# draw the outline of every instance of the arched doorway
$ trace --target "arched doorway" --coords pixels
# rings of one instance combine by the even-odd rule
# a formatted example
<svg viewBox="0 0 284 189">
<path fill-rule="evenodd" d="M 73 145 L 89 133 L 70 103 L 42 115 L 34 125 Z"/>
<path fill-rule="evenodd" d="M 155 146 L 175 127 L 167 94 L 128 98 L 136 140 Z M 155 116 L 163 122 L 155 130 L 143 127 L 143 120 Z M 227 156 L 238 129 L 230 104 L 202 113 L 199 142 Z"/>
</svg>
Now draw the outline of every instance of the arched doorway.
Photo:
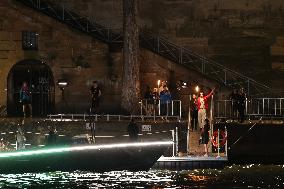
<svg viewBox="0 0 284 189">
<path fill-rule="evenodd" d="M 28 82 L 29 87 L 32 93 L 32 98 L 33 116 L 45 116 L 50 113 L 54 112 L 54 97 L 55 89 L 53 76 L 52 72 L 49 67 L 45 64 L 38 60 L 23 60 L 14 65 L 11 69 L 8 75 L 7 82 L 7 114 L 10 116 L 22 116 L 22 108 L 19 102 L 19 93 L 21 86 L 24 81 Z"/>
</svg>

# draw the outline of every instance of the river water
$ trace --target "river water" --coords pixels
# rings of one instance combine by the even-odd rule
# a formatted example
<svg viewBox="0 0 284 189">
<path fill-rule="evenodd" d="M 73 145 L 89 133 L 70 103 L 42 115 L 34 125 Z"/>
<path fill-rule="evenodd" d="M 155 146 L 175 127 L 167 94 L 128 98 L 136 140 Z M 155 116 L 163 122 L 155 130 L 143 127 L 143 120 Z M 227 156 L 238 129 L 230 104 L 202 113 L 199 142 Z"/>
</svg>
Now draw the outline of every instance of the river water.
<svg viewBox="0 0 284 189">
<path fill-rule="evenodd" d="M 236 165 L 228 166 L 223 169 L 219 170 L 214 169 L 182 171 L 156 170 L 152 170 L 145 172 L 116 171 L 103 173 L 81 172 L 77 171 L 73 172 L 32 173 L 20 174 L 14 174 L 0 175 L 0 188 L 18 189 L 19 188 L 46 188 L 50 189 L 59 188 L 77 188 L 81 189 L 94 188 L 148 188 L 153 189 L 172 188 L 218 188 L 284 188 L 284 165 L 260 165 L 252 164 L 250 165 Z"/>
</svg>

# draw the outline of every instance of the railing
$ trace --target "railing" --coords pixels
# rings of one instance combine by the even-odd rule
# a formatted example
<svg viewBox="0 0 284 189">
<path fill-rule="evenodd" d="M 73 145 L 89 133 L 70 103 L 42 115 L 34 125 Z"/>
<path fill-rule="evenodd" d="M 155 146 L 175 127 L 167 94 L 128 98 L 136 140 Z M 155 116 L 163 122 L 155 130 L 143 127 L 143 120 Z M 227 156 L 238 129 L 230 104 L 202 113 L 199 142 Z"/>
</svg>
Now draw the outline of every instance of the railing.
<svg viewBox="0 0 284 189">
<path fill-rule="evenodd" d="M 269 87 L 258 82 L 253 79 L 243 75 L 224 66 L 208 58 L 199 55 L 183 47 L 178 46 L 171 42 L 165 37 L 158 35 L 156 35 L 148 31 L 140 31 L 139 40 L 140 38 L 140 46 L 158 54 L 163 57 L 168 59 L 176 63 L 186 66 L 191 69 L 210 77 L 215 80 L 228 87 L 244 87 L 246 90 L 248 95 L 254 96 L 268 94 L 271 92 Z M 103 26 L 91 20 L 87 17 L 79 15 L 73 11 L 70 10 L 59 4 L 51 4 L 44 0 L 17 0 L 32 8 L 42 12 L 47 15 L 67 24 L 96 38 L 97 39 L 109 44 L 116 43 L 123 43 L 122 29 L 114 30 Z"/>
<path fill-rule="evenodd" d="M 172 100 L 162 105 L 160 100 L 144 99 L 140 101 L 140 111 L 141 115 L 154 117 L 161 116 L 165 117 L 165 119 L 166 119 L 173 116 L 176 117 L 178 116 L 180 120 L 181 118 L 181 100 Z"/>
<path fill-rule="evenodd" d="M 283 118 L 284 114 L 284 98 L 253 98 L 251 99 L 246 99 L 245 104 L 245 114 L 247 118 L 251 119 L 255 117 L 272 118 Z M 230 100 L 217 100 L 215 103 L 216 110 L 215 114 L 215 118 L 234 118 L 238 117 L 238 110 L 237 105 L 234 106 L 232 101 Z"/>
</svg>

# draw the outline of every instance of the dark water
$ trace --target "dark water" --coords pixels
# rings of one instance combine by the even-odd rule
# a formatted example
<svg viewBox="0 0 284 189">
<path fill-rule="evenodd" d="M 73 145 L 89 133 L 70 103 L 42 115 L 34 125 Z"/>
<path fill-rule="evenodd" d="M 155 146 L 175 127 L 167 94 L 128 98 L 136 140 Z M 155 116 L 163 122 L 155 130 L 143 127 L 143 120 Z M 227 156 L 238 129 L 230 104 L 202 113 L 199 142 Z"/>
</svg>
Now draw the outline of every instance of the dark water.
<svg viewBox="0 0 284 189">
<path fill-rule="evenodd" d="M 151 170 L 147 172 L 130 172 L 126 171 L 98 173 L 84 172 L 58 172 L 31 174 L 18 174 L 0 175 L 0 188 L 7 188 L 78 188 L 149 188 L 153 189 L 168 188 L 247 188 L 284 188 L 284 165 L 232 165 L 221 170 L 211 169 L 201 170 L 181 171 Z"/>
</svg>

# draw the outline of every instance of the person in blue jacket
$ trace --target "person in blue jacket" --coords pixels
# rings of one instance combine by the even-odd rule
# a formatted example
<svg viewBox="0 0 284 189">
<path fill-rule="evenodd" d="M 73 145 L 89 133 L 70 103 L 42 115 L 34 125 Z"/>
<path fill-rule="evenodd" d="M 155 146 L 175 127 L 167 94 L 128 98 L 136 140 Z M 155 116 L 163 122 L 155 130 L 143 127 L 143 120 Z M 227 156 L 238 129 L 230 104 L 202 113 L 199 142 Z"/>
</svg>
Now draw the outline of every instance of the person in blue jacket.
<svg viewBox="0 0 284 189">
<path fill-rule="evenodd" d="M 22 103 L 23 113 L 24 117 L 26 117 L 27 109 L 26 107 L 28 106 L 29 107 L 30 117 L 32 117 L 32 111 L 31 98 L 32 100 L 31 91 L 29 89 L 27 82 L 23 82 L 23 84 L 20 90 L 20 103 Z"/>
<path fill-rule="evenodd" d="M 170 103 L 172 99 L 170 92 L 171 91 L 169 91 L 167 86 L 164 86 L 163 89 L 160 94 L 160 105 L 161 115 L 162 115 L 168 116 L 169 113 Z"/>
</svg>

